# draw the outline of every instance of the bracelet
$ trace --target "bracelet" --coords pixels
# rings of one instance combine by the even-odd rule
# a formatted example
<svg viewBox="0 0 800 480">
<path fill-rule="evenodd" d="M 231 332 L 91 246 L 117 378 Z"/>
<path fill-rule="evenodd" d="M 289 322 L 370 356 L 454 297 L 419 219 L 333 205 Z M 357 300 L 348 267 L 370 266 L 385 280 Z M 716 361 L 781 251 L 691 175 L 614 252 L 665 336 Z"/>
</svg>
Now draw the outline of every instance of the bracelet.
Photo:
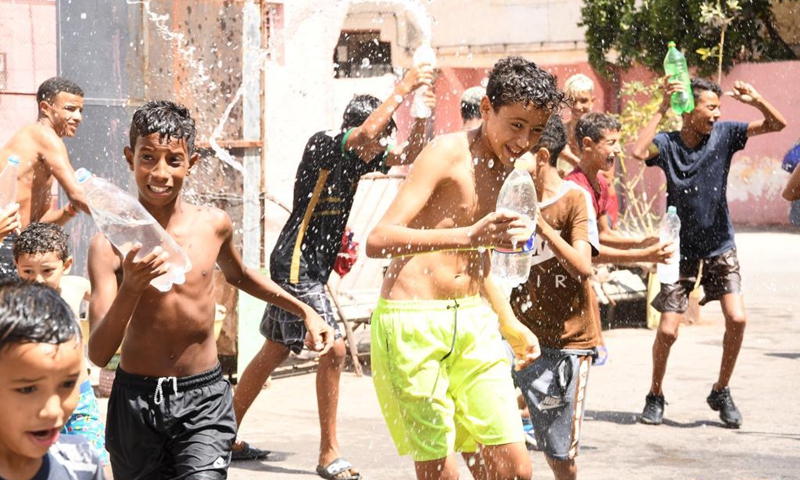
<svg viewBox="0 0 800 480">
<path fill-rule="evenodd" d="M 73 217 L 77 216 L 79 212 L 75 209 L 71 202 L 69 202 L 64 208 L 64 213 L 68 216 Z"/>
</svg>

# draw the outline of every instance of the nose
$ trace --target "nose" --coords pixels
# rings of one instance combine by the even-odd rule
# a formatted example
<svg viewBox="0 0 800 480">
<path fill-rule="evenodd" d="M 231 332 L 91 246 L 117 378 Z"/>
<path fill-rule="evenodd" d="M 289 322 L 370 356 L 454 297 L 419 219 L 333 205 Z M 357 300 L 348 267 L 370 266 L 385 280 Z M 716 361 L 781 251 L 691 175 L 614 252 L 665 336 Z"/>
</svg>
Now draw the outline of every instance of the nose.
<svg viewBox="0 0 800 480">
<path fill-rule="evenodd" d="M 45 279 L 43 275 L 41 274 L 37 274 L 34 281 L 37 283 L 41 284 L 45 283 Z"/>
<path fill-rule="evenodd" d="M 46 400 L 39 413 L 39 418 L 42 419 L 62 421 L 64 412 L 60 396 L 56 394 L 51 394 Z"/>
<path fill-rule="evenodd" d="M 165 159 L 160 159 L 154 166 L 150 173 L 150 178 L 157 180 L 162 180 L 166 179 L 168 175 L 166 163 Z"/>
</svg>

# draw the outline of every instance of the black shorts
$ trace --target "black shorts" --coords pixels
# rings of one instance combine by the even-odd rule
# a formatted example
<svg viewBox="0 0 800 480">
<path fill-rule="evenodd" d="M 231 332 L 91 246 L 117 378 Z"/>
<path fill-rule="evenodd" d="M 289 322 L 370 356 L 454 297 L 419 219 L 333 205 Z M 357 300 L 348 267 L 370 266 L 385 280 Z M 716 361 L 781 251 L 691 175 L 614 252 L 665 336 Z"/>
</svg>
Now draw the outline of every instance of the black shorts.
<svg viewBox="0 0 800 480">
<path fill-rule="evenodd" d="M 260 326 L 260 332 L 269 340 L 284 345 L 295 353 L 301 353 L 307 331 L 304 321 L 299 317 L 274 305 L 267 305 Z M 313 308 L 334 330 L 336 338 L 341 338 L 342 335 L 334 316 L 330 300 L 325 292 L 324 284 L 317 282 L 305 282 L 296 284 L 286 283 L 278 283 L 284 290 L 295 298 Z"/>
<path fill-rule="evenodd" d="M 0 279 L 3 279 L 7 277 L 16 277 L 17 275 L 16 267 L 14 262 L 13 249 L 13 245 L 17 235 L 12 233 L 5 237 L 0 245 Z"/>
<path fill-rule="evenodd" d="M 109 401 L 106 431 L 106 447 L 110 454 L 112 470 L 116 480 L 143 479 L 182 479 L 186 478 L 225 479 L 231 458 L 231 448 L 236 436 L 237 426 L 232 404 L 231 385 L 222 376 L 221 365 L 201 374 L 185 377 L 144 377 L 127 373 L 118 367 Z"/>
<path fill-rule="evenodd" d="M 724 295 L 732 293 L 742 293 L 740 268 L 735 248 L 714 257 L 680 262 L 680 274 L 679 281 L 674 284 L 661 284 L 661 289 L 651 303 L 656 310 L 663 313 L 667 312 L 684 313 L 688 308 L 688 296 L 694 289 L 697 283 L 698 274 L 700 277 L 700 285 L 703 286 L 704 296 L 699 305 L 704 305 L 709 302 L 720 300 Z M 702 264 L 702 273 L 699 272 Z"/>
</svg>

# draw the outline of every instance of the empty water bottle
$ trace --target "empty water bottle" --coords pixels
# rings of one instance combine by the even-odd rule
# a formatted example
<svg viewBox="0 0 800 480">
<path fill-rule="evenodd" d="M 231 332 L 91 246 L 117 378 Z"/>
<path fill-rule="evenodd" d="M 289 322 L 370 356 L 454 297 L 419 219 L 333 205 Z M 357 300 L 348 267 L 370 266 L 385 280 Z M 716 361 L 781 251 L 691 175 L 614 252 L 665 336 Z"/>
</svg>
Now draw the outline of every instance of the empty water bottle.
<svg viewBox="0 0 800 480">
<path fill-rule="evenodd" d="M 142 247 L 135 259 L 141 259 L 159 246 L 168 254 L 167 261 L 170 265 L 169 272 L 154 279 L 149 284 L 162 292 L 168 292 L 173 284 L 183 284 L 185 280 L 185 273 L 191 270 L 191 262 L 186 254 L 140 203 L 126 192 L 104 179 L 94 176 L 85 167 L 75 171 L 75 179 L 82 185 L 93 218 L 97 226 L 111 243 L 125 256 L 135 244 L 140 243 Z"/>
<path fill-rule="evenodd" d="M 0 175 L 0 210 L 3 210 L 13 203 L 16 203 L 17 191 L 17 171 L 20 160 L 18 156 L 13 155 L 8 157 L 7 164 Z"/>
<path fill-rule="evenodd" d="M 427 86 L 420 86 L 415 92 L 410 114 L 415 118 L 428 118 L 432 115 L 432 111 L 425 102 L 425 94 L 429 87 Z M 435 68 L 436 62 L 436 57 L 433 48 L 428 44 L 421 44 L 415 51 L 413 57 L 413 62 L 416 67 L 423 64 L 428 64 L 430 68 Z"/>
<path fill-rule="evenodd" d="M 670 80 L 679 80 L 683 85 L 685 90 L 673 93 L 671 97 L 671 107 L 676 114 L 688 113 L 694 110 L 694 101 L 691 86 L 691 82 L 685 57 L 676 47 L 675 42 L 669 42 L 668 47 L 668 51 L 663 64 L 666 75 L 670 77 Z"/>
<path fill-rule="evenodd" d="M 530 217 L 535 225 L 537 213 L 537 198 L 535 186 L 529 172 L 521 165 L 517 165 L 505 181 L 497 198 L 496 211 L 511 211 Z M 525 282 L 528 278 L 532 264 L 533 237 L 527 241 L 510 250 L 497 248 L 493 249 L 491 271 L 493 276 L 507 286 L 514 287 Z"/>
<path fill-rule="evenodd" d="M 670 206 L 660 223 L 659 238 L 661 243 L 673 242 L 674 252 L 668 263 L 659 263 L 657 266 L 657 276 L 660 283 L 667 284 L 675 284 L 679 279 L 680 253 L 680 231 L 681 223 L 677 213 L 676 207 Z"/>
</svg>

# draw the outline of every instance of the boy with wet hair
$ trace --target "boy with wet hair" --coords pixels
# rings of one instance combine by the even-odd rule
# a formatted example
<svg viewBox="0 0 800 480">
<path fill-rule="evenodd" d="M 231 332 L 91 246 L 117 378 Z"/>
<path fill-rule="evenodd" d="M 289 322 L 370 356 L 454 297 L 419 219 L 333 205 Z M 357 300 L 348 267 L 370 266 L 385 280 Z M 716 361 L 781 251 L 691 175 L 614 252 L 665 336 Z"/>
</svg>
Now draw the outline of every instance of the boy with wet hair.
<svg viewBox="0 0 800 480">
<path fill-rule="evenodd" d="M 584 115 L 592 111 L 596 99 L 594 93 L 595 84 L 587 75 L 578 73 L 573 75 L 566 80 L 564 87 L 565 101 L 569 106 L 571 114 L 569 121 L 565 124 L 567 132 L 567 137 L 568 143 L 561 153 L 559 158 L 564 160 L 573 168 L 577 167 L 580 162 L 580 150 L 575 133 L 575 129 L 578 122 Z"/>
<path fill-rule="evenodd" d="M 73 261 L 68 245 L 69 238 L 60 226 L 50 223 L 30 223 L 18 236 L 13 247 L 14 259 L 18 274 L 22 280 L 44 284 L 58 292 L 64 297 L 61 286 L 62 277 L 70 272 Z M 79 435 L 89 440 L 104 465 L 109 465 L 109 458 L 105 446 L 105 427 L 102 421 L 96 397 L 89 378 L 88 370 L 83 368 L 79 378 L 79 388 L 80 392 L 79 403 L 64 426 L 61 433 L 67 435 Z M 77 317 L 77 309 L 71 306 L 73 313 Z M 69 305 L 69 300 L 65 299 Z"/>
<path fill-rule="evenodd" d="M 665 402 L 662 387 L 671 346 L 676 342 L 681 317 L 688 309 L 688 296 L 698 283 L 703 286 L 705 296 L 699 304 L 720 300 L 725 321 L 725 331 L 719 376 L 706 401 L 718 413 L 725 427 L 740 428 L 743 418 L 731 397 L 729 385 L 743 339 L 746 322 L 739 265 L 726 196 L 727 180 L 733 155 L 744 148 L 749 137 L 782 130 L 786 125 L 786 119 L 749 84 L 736 80 L 727 95 L 740 102 L 757 108 L 764 118 L 748 122 L 719 122 L 721 89 L 716 83 L 703 79 L 693 78 L 690 83 L 695 104 L 694 110 L 682 115 L 683 124 L 680 131 L 656 133 L 659 123 L 669 108 L 672 93 L 684 90 L 680 81 L 665 83 L 664 99 L 657 112 L 640 133 L 633 150 L 633 156 L 651 166 L 659 166 L 666 175 L 668 205 L 675 206 L 681 222 L 680 239 L 680 280 L 674 284 L 663 284 L 652 304 L 662 315 L 652 350 L 653 366 L 651 385 L 640 421 L 647 424 L 662 424 Z"/>
<path fill-rule="evenodd" d="M 122 344 L 121 361 L 116 373 L 108 408 L 106 439 L 114 475 L 119 478 L 226 478 L 236 429 L 230 385 L 223 377 L 218 360 L 213 326 L 215 313 L 213 272 L 216 264 L 230 284 L 257 298 L 280 305 L 307 322 L 309 347 L 325 353 L 332 346 L 332 331 L 312 309 L 289 295 L 271 280 L 244 266 L 234 244 L 232 222 L 225 212 L 215 208 L 189 204 L 182 196 L 183 181 L 199 158 L 194 146 L 196 128 L 187 108 L 168 101 L 150 101 L 133 113 L 130 137 L 132 143 L 123 150 L 138 190 L 138 200 L 187 254 L 194 268 L 186 274 L 186 282 L 163 293 L 150 286 L 150 281 L 168 271 L 170 258 L 158 248 L 138 260 L 139 244 L 123 257 L 101 233 L 92 238 L 87 261 L 92 288 L 89 317 L 92 331 L 89 343 L 89 356 L 96 365 L 106 365 Z"/>
<path fill-rule="evenodd" d="M 58 436 L 78 402 L 79 394 L 78 380 L 83 369 L 83 351 L 80 330 L 69 307 L 54 290 L 45 285 L 26 283 L 18 279 L 0 280 L 0 406 L 0 421 L 4 427 L 0 431 L 0 479 L 96 480 L 105 478 L 97 454 L 84 438 L 77 436 Z"/>
<path fill-rule="evenodd" d="M 337 435 L 337 412 L 339 397 L 339 383 L 346 350 L 325 287 L 332 272 L 354 200 L 359 179 L 365 174 L 378 171 L 386 173 L 391 166 L 409 164 L 415 160 L 425 143 L 428 118 L 416 118 L 406 145 L 391 145 L 396 126 L 392 116 L 405 97 L 422 85 L 431 85 L 433 73 L 429 66 L 423 65 L 409 70 L 395 87 L 393 93 L 384 101 L 370 95 L 358 95 L 352 99 L 345 110 L 339 132 L 318 132 L 309 139 L 296 174 L 293 209 L 279 236 L 270 258 L 270 275 L 281 287 L 309 305 L 335 329 L 336 339 L 329 354 L 321 357 L 317 373 L 317 394 L 320 429 L 320 447 L 316 472 L 323 478 L 334 478 L 338 480 L 357 480 L 361 475 L 340 453 Z M 237 421 L 241 422 L 269 376 L 292 352 L 299 353 L 303 347 L 304 327 L 295 314 L 277 306 L 269 306 L 264 313 L 260 331 L 267 340 L 240 377 L 234 401 Z M 234 447 L 234 459 L 251 459 L 265 456 L 264 451 L 240 441 Z M 428 106 L 432 107 L 433 90 L 428 88 Z"/>
<path fill-rule="evenodd" d="M 497 327 L 513 348 L 521 368 L 539 355 L 536 337 L 515 318 L 501 290 L 489 277 L 491 247 L 511 248 L 530 239 L 534 226 L 530 218 L 511 212 L 494 212 L 498 192 L 516 160 L 536 144 L 549 117 L 563 101 L 553 76 L 521 57 L 507 57 L 494 64 L 480 108 L 483 121 L 479 129 L 440 136 L 430 143 L 417 159 L 389 209 L 367 238 L 367 254 L 373 257 L 393 257 L 383 281 L 381 297 L 372 318 L 372 355 L 373 379 L 384 416 L 400 455 L 412 454 L 418 479 L 457 478 L 456 452 L 475 452 L 479 443 L 486 470 L 472 473 L 494 479 L 529 479 L 532 472 L 520 425 L 515 392 L 508 373 L 510 366 Z M 481 292 L 489 299 L 497 314 L 481 302 Z"/>
<path fill-rule="evenodd" d="M 534 161 L 527 166 L 534 179 L 538 200 L 537 236 L 530 275 L 526 283 L 512 290 L 511 301 L 513 312 L 539 339 L 542 356 L 531 365 L 514 372 L 514 377 L 527 403 L 538 448 L 542 450 L 557 480 L 572 480 L 578 477 L 575 459 L 578 453 L 588 377 L 593 354 L 600 338 L 591 298 L 592 255 L 597 253 L 597 231 L 588 193 L 576 184 L 561 179 L 557 167 L 558 156 L 567 143 L 566 130 L 560 117 L 554 114 L 550 118 L 538 143 L 533 149 Z"/>
<path fill-rule="evenodd" d="M 485 95 L 486 90 L 481 86 L 474 86 L 465 90 L 461 97 L 460 106 L 461 117 L 463 122 L 462 131 L 468 131 L 476 128 L 481 124 L 480 102 Z"/>
<path fill-rule="evenodd" d="M 6 165 L 9 157 L 14 156 L 19 158 L 16 202 L 19 206 L 20 229 L 34 222 L 49 222 L 63 225 L 81 211 L 88 212 L 82 189 L 74 179 L 74 171 L 62 138 L 74 136 L 82 119 L 84 96 L 82 89 L 72 81 L 61 77 L 53 77 L 42 83 L 36 93 L 39 110 L 37 120 L 20 128 L 0 150 L 0 172 Z M 7 235 L 0 249 L 0 277 L 14 274 L 12 250 L 14 235 Z M 70 200 L 62 209 L 52 210 L 51 189 L 54 177 Z"/>
</svg>

